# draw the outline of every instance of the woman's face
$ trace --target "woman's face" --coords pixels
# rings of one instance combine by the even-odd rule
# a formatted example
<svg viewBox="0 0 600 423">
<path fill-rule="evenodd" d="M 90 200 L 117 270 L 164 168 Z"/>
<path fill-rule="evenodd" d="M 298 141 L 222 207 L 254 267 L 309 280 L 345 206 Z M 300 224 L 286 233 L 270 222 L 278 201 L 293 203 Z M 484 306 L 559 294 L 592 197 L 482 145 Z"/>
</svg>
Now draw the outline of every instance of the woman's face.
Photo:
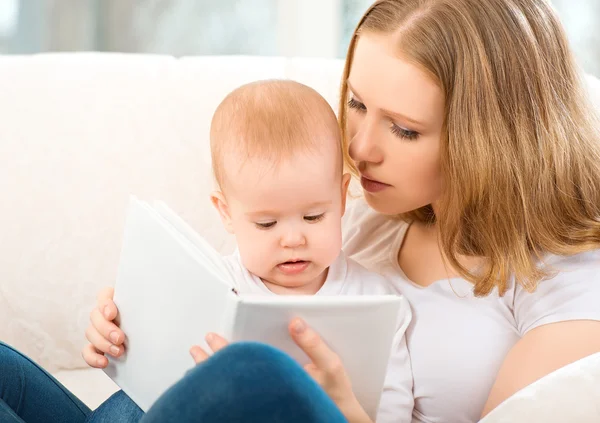
<svg viewBox="0 0 600 423">
<path fill-rule="evenodd" d="M 361 34 L 357 43 L 348 81 L 349 91 L 348 115 L 349 153 L 361 173 L 361 181 L 367 202 L 377 211 L 384 214 L 397 214 L 411 211 L 436 202 L 440 195 L 442 183 L 440 172 L 440 142 L 444 120 L 444 96 L 440 87 L 424 72 L 414 65 L 400 58 L 390 35 Z"/>
</svg>

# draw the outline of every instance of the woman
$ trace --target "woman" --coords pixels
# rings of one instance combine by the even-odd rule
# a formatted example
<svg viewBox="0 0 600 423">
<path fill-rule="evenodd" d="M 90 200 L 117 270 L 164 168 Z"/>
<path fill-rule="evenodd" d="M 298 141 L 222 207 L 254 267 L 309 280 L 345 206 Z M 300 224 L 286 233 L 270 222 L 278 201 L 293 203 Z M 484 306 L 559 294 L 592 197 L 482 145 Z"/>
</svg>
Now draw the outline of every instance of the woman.
<svg viewBox="0 0 600 423">
<path fill-rule="evenodd" d="M 344 134 L 347 166 L 359 175 L 365 198 L 353 201 L 345 219 L 345 252 L 362 264 L 385 275 L 411 303 L 414 318 L 406 338 L 412 361 L 415 406 L 412 421 L 475 422 L 517 391 L 554 370 L 600 350 L 600 139 L 596 122 L 587 103 L 562 29 L 550 6 L 542 0 L 380 0 L 364 14 L 351 41 L 342 84 L 340 118 Z M 290 333 L 314 361 L 318 386 L 287 357 L 262 345 L 242 344 L 224 348 L 225 341 L 215 336 L 209 345 L 220 352 L 211 358 L 196 346 L 191 350 L 196 362 L 205 362 L 165 394 L 141 421 L 149 421 L 161 411 L 177 422 L 232 420 L 234 416 L 245 421 L 293 421 L 291 414 L 305 421 L 369 421 L 355 399 L 338 359 L 303 322 L 292 322 Z M 112 347 L 121 355 L 124 335 L 112 321 L 117 314 L 110 289 L 102 293 L 87 333 L 90 343 L 83 354 L 91 366 L 104 367 Z M 96 417 L 133 404 L 120 392 L 97 411 Z M 137 409 L 123 421 L 136 421 L 141 415 Z M 239 371 L 229 380 L 232 362 Z"/>
</svg>

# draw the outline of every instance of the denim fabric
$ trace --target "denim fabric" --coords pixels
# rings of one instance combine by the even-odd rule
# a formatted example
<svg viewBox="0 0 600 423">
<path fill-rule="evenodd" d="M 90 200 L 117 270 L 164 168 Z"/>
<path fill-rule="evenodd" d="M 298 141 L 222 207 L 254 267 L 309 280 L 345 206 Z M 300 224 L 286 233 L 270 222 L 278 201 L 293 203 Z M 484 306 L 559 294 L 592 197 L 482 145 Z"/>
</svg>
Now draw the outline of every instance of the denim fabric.
<svg viewBox="0 0 600 423">
<path fill-rule="evenodd" d="M 174 422 L 179 423 L 220 423 L 231 422 L 254 423 L 262 422 L 283 423 L 344 423 L 346 419 L 326 394 L 298 364 L 287 355 L 271 347 L 256 343 L 240 343 L 229 346 L 189 372 L 177 383 L 163 394 L 145 415 L 130 398 L 120 390 L 93 412 L 51 376 L 30 360 L 7 345 L 0 343 L 0 422 L 5 423 L 158 423 Z"/>
<path fill-rule="evenodd" d="M 89 408 L 72 394 L 49 374 L 25 356 L 6 344 L 0 342 L 0 422 L 5 423 L 59 423 L 83 423 L 91 412 Z"/>
</svg>

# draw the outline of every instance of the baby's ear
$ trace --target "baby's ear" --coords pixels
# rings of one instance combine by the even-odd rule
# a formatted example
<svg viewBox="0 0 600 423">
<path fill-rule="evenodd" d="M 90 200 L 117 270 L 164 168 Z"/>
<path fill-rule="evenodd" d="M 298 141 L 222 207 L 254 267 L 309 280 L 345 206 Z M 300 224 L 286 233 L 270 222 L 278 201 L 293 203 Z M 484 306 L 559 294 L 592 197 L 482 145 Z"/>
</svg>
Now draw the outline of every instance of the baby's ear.
<svg viewBox="0 0 600 423">
<path fill-rule="evenodd" d="M 210 194 L 212 204 L 218 212 L 225 228 L 228 232 L 233 234 L 234 232 L 232 221 L 228 204 L 222 192 L 218 191 L 215 191 Z"/>
<path fill-rule="evenodd" d="M 342 215 L 344 215 L 346 207 L 346 203 L 348 192 L 349 184 L 351 179 L 351 175 L 349 173 L 345 173 L 342 178 Z"/>
</svg>

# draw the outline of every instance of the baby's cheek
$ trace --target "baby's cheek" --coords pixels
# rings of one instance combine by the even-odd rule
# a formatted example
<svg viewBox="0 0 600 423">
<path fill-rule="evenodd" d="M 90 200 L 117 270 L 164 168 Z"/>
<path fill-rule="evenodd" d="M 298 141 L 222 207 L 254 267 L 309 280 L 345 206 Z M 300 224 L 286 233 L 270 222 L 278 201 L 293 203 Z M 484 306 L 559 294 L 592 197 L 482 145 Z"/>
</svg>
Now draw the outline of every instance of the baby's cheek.
<svg viewBox="0 0 600 423">
<path fill-rule="evenodd" d="M 322 258 L 322 260 L 331 262 L 335 260 L 340 252 L 342 243 L 341 236 L 341 227 L 339 224 L 331 223 L 326 228 L 322 228 L 318 232 L 318 249 Z"/>
<path fill-rule="evenodd" d="M 240 253 L 242 257 L 242 262 L 245 268 L 250 272 L 262 278 L 266 278 L 269 270 L 264 257 L 268 257 L 267 252 L 251 246 L 245 246 L 247 247 L 243 252 L 240 247 Z"/>
<path fill-rule="evenodd" d="M 246 234 L 249 236 L 242 237 L 238 237 L 237 240 L 238 247 L 244 266 L 253 273 L 260 272 L 264 267 L 265 257 L 269 257 L 267 249 L 264 242 L 251 234 Z"/>
</svg>

